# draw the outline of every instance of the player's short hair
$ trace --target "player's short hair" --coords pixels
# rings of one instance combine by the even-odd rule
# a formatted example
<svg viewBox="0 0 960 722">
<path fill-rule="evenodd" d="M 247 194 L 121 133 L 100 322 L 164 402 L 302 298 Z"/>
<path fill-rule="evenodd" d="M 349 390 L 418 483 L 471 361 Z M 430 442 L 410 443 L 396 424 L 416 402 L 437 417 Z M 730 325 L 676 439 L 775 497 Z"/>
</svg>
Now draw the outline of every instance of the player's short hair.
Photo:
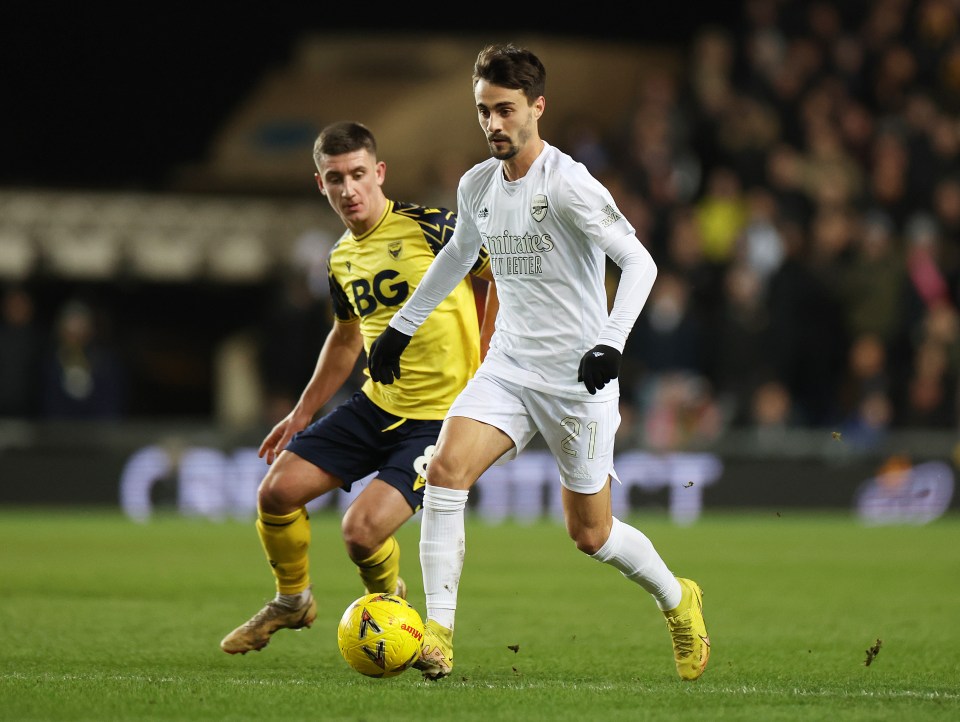
<svg viewBox="0 0 960 722">
<path fill-rule="evenodd" d="M 480 80 L 503 87 L 521 90 L 530 104 L 545 93 L 546 70 L 539 58 L 530 50 L 507 43 L 489 45 L 481 50 L 476 59 L 473 74 L 473 86 Z"/>
<path fill-rule="evenodd" d="M 340 121 L 328 125 L 322 130 L 315 141 L 313 153 L 315 162 L 319 164 L 322 155 L 333 156 L 352 152 L 363 149 L 367 150 L 375 157 L 377 153 L 377 145 L 373 133 L 363 124 L 353 121 Z"/>
</svg>

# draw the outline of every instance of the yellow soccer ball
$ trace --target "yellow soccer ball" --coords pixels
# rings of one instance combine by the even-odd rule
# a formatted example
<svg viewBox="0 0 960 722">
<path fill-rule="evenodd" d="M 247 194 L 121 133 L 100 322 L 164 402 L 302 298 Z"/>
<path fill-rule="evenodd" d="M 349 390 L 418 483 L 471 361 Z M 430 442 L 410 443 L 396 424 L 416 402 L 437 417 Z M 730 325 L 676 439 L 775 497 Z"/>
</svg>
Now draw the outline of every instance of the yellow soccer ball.
<svg viewBox="0 0 960 722">
<path fill-rule="evenodd" d="M 420 656 L 424 632 L 424 625 L 421 617 L 415 608 L 404 599 L 394 594 L 384 593 L 375 593 L 362 596 L 348 606 L 343 614 L 338 627 L 338 647 L 345 661 L 355 670 L 366 676 L 378 678 L 392 677 L 398 675 L 413 665 Z"/>
</svg>

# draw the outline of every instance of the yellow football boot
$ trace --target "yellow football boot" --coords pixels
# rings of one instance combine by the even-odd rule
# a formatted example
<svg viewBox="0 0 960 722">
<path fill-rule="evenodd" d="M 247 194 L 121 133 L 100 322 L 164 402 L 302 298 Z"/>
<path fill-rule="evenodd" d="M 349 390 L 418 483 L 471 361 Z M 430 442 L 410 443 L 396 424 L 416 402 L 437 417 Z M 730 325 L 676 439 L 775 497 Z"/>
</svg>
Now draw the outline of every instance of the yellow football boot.
<svg viewBox="0 0 960 722">
<path fill-rule="evenodd" d="M 432 620 L 428 620 L 425 625 L 422 649 L 419 660 L 412 666 L 421 671 L 425 679 L 437 680 L 450 674 L 453 666 L 453 657 L 452 644 L 453 632 Z"/>
<path fill-rule="evenodd" d="M 706 628 L 702 610 L 702 590 L 693 580 L 678 578 L 682 591 L 681 602 L 675 609 L 663 612 L 672 641 L 677 672 L 683 681 L 696 681 L 703 673 L 707 665 L 710 653 L 710 641 Z"/>
<path fill-rule="evenodd" d="M 268 643 L 272 634 L 281 629 L 299 629 L 311 626 L 317 615 L 317 605 L 311 593 L 309 600 L 299 608 L 292 608 L 282 605 L 275 599 L 270 601 L 253 617 L 243 625 L 235 629 L 220 642 L 221 650 L 230 654 L 242 654 L 264 648 Z"/>
</svg>

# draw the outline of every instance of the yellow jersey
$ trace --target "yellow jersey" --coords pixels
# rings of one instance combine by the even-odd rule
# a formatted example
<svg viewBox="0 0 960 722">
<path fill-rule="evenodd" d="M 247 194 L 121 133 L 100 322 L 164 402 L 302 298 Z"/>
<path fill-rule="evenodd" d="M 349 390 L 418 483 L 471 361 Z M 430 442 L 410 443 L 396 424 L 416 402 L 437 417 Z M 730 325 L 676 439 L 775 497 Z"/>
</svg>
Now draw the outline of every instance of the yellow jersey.
<svg viewBox="0 0 960 722">
<path fill-rule="evenodd" d="M 388 200 L 384 214 L 370 231 L 358 237 L 347 230 L 332 247 L 326 262 L 335 317 L 341 323 L 359 323 L 365 352 L 383 331 L 392 317 L 412 294 L 434 258 L 453 233 L 457 217 L 452 211 Z M 466 276 L 431 314 L 413 337 L 401 358 L 401 377 L 389 386 L 373 382 L 368 376 L 361 390 L 378 406 L 390 413 L 405 418 L 424 420 L 442 420 L 450 405 L 479 366 L 479 323 L 477 306 L 471 281 Z M 469 274 L 479 276 L 489 265 L 489 254 L 483 246 Z"/>
</svg>

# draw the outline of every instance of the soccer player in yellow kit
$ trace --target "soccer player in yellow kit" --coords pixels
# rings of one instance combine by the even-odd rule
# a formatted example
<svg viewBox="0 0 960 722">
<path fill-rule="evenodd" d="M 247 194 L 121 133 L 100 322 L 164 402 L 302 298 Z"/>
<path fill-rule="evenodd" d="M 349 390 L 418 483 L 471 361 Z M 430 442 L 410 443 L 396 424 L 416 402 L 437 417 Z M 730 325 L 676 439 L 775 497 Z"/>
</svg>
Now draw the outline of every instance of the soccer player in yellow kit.
<svg viewBox="0 0 960 722">
<path fill-rule="evenodd" d="M 349 490 L 355 481 L 378 472 L 345 512 L 341 524 L 344 543 L 367 592 L 391 592 L 406 597 L 406 587 L 400 575 L 400 548 L 394 534 L 422 505 L 425 471 L 447 410 L 481 361 L 481 336 L 488 341 L 498 305 L 493 283 L 489 284 L 482 333 L 472 283 L 466 277 L 433 313 L 404 357 L 402 382 L 388 386 L 368 379 L 352 397 L 315 422 L 314 417 L 350 377 L 362 348 L 366 351 L 413 292 L 436 255 L 452 235 L 457 219 L 452 211 L 389 200 L 382 190 L 387 165 L 378 159 L 375 136 L 364 125 L 347 121 L 330 124 L 319 134 L 314 147 L 317 184 L 347 228 L 331 250 L 327 262 L 335 318 L 312 375 L 293 410 L 267 434 L 258 452 L 271 465 L 259 487 L 256 527 L 276 583 L 276 596 L 249 620 L 222 639 L 221 648 L 230 655 L 264 648 L 276 630 L 309 627 L 318 614 L 309 567 L 310 527 L 306 503 L 335 489 Z M 492 282 L 487 251 L 481 248 L 469 273 Z"/>
</svg>

